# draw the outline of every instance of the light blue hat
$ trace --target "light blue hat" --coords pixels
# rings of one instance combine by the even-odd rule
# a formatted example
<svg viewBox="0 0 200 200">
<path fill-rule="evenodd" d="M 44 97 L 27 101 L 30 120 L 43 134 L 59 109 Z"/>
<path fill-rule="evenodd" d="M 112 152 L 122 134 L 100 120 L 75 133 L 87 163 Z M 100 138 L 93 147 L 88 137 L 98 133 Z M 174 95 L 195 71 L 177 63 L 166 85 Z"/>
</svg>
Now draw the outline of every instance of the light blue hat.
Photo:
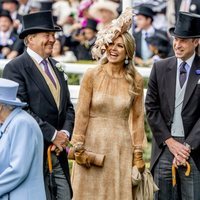
<svg viewBox="0 0 200 200">
<path fill-rule="evenodd" d="M 2 103 L 4 104 L 16 106 L 23 107 L 27 105 L 26 103 L 22 102 L 16 97 L 17 93 L 17 92 L 19 85 L 18 83 L 7 79 L 1 78 L 0 79 L 0 103 Z"/>
</svg>

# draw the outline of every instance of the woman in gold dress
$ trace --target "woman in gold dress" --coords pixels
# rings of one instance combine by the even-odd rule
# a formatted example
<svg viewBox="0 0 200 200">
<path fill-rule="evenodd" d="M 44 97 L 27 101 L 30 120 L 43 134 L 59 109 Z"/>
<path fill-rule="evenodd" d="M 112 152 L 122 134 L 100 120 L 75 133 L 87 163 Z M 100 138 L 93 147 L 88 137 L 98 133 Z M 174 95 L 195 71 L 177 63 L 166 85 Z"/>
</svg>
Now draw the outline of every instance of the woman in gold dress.
<svg viewBox="0 0 200 200">
<path fill-rule="evenodd" d="M 132 171 L 132 166 L 135 164 L 140 172 L 144 171 L 145 165 L 142 156 L 142 144 L 144 140 L 144 121 L 143 98 L 143 80 L 141 76 L 136 70 L 133 64 L 133 58 L 135 50 L 135 42 L 133 38 L 127 31 L 128 27 L 127 22 L 130 26 L 130 21 L 125 20 L 123 27 L 111 39 L 110 44 L 103 43 L 106 49 L 105 55 L 103 57 L 100 64 L 96 67 L 88 70 L 85 74 L 81 84 L 79 99 L 76 109 L 76 115 L 74 131 L 71 143 L 73 144 L 74 148 L 82 146 L 82 152 L 75 151 L 75 160 L 72 171 L 72 186 L 74 194 L 73 199 L 78 200 L 133 200 L 131 175 Z M 100 167 L 93 164 L 87 152 L 91 152 L 105 156 L 104 165 Z M 110 28 L 119 30 L 116 26 L 111 24 Z M 101 45 L 97 45 L 97 48 L 101 48 Z M 99 42 L 97 37 L 96 45 Z M 127 15 L 122 14 L 122 17 Z"/>
</svg>

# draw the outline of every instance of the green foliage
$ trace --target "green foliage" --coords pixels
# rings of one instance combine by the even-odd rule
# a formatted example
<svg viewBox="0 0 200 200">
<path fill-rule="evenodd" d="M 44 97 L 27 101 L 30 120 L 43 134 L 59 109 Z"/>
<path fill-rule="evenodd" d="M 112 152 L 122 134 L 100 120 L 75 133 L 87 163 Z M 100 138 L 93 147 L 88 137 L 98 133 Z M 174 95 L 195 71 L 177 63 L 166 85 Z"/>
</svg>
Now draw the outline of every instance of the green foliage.
<svg viewBox="0 0 200 200">
<path fill-rule="evenodd" d="M 80 76 L 79 75 L 70 73 L 68 75 L 68 84 L 71 85 L 78 85 L 81 83 L 79 82 Z"/>
</svg>

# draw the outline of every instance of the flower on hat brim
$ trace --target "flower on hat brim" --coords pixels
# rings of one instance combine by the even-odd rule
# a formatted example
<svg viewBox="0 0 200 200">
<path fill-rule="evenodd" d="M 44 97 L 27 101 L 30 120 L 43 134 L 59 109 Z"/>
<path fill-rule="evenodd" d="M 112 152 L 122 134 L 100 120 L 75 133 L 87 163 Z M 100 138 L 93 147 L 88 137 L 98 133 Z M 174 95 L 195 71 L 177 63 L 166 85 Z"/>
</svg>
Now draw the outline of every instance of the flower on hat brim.
<svg viewBox="0 0 200 200">
<path fill-rule="evenodd" d="M 132 20 L 134 15 L 133 10 L 131 7 L 127 7 L 123 13 L 116 19 L 112 20 L 112 22 L 104 28 L 100 30 L 97 34 L 97 38 L 95 42 L 94 46 L 92 49 L 92 54 L 93 58 L 97 60 L 101 58 L 102 56 L 102 48 L 104 48 L 114 41 L 119 35 L 124 33 L 129 30 L 132 24 Z"/>
</svg>

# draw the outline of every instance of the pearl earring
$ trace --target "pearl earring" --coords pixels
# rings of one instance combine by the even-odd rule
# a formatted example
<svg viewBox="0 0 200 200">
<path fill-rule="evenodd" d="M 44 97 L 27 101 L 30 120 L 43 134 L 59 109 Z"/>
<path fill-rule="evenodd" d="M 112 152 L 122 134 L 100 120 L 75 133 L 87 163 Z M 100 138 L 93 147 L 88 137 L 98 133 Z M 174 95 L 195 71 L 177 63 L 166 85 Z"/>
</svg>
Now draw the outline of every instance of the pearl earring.
<svg viewBox="0 0 200 200">
<path fill-rule="evenodd" d="M 127 55 L 124 62 L 126 66 L 127 65 L 129 64 L 128 56 Z"/>
</svg>

